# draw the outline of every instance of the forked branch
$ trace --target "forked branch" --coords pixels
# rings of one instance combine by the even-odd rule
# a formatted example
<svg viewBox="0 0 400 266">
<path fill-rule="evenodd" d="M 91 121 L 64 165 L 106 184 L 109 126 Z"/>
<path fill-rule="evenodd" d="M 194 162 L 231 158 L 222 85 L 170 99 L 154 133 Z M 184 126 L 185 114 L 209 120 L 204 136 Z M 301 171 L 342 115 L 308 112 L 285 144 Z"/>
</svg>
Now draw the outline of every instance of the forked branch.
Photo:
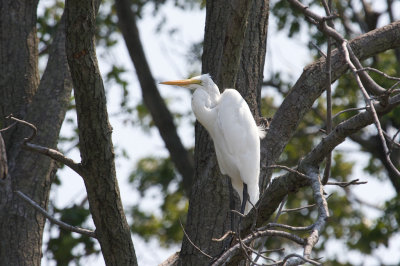
<svg viewBox="0 0 400 266">
<path fill-rule="evenodd" d="M 22 144 L 22 147 L 28 150 L 39 153 L 45 155 L 58 162 L 66 165 L 69 167 L 81 176 L 83 175 L 83 170 L 80 164 L 71 159 L 67 157 L 57 150 L 30 143 L 33 140 L 37 133 L 37 129 L 36 126 L 24 120 L 19 119 L 14 117 L 13 115 L 10 115 L 5 118 L 10 119 L 29 127 L 33 131 L 29 137 L 25 138 Z"/>
</svg>

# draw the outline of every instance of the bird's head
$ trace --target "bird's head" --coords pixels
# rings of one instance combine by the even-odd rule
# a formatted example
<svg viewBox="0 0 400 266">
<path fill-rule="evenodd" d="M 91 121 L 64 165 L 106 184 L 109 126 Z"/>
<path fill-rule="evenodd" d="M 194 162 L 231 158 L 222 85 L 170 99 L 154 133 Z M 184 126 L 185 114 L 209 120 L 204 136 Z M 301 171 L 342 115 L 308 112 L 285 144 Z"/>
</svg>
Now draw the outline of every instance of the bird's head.
<svg viewBox="0 0 400 266">
<path fill-rule="evenodd" d="M 159 84 L 170 85 L 174 85 L 187 88 L 193 90 L 195 90 L 201 88 L 207 91 L 208 91 L 208 88 L 215 87 L 216 87 L 215 83 L 214 83 L 209 74 L 204 74 L 202 75 L 193 77 L 189 79 L 179 80 L 168 81 L 162 82 Z"/>
</svg>

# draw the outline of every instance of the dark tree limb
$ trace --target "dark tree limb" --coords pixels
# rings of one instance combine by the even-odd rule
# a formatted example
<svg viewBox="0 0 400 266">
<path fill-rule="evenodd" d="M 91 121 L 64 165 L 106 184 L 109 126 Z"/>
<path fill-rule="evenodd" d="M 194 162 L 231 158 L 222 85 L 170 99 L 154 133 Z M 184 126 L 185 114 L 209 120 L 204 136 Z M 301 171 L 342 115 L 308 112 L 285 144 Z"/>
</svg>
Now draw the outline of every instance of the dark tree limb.
<svg viewBox="0 0 400 266">
<path fill-rule="evenodd" d="M 82 160 L 81 164 L 84 171 L 83 177 L 87 192 L 90 209 L 96 229 L 96 236 L 99 241 L 104 259 L 107 265 L 138 265 L 129 227 L 123 209 L 115 170 L 114 153 L 111 136 L 112 130 L 108 117 L 105 92 L 103 83 L 98 66 L 95 48 L 95 37 L 96 17 L 100 3 L 99 0 L 84 1 L 76 0 L 66 0 L 66 48 L 68 61 L 74 86 L 79 134 L 80 150 Z"/>
<path fill-rule="evenodd" d="M 47 65 L 39 84 L 39 78 L 37 62 L 36 9 L 37 1 L 22 2 L 16 6 L 14 1 L 3 1 L 0 10 L 0 36 L 14 36 L 10 38 L 0 38 L 0 53 L 7 53 L 0 56 L 0 83 L 2 87 L 0 101 L 0 120 L 2 125 L 6 125 L 5 116 L 11 113 L 37 126 L 39 130 L 35 140 L 36 144 L 55 149 L 57 144 L 60 130 L 70 98 L 72 85 L 65 53 L 65 20 L 61 19 L 53 37 L 53 41 L 50 47 Z M 7 152 L 9 177 L 2 181 L 0 188 L 0 231 L 3 241 L 0 241 L 0 260 L 3 265 L 39 265 L 42 258 L 42 237 L 45 220 L 37 211 L 23 203 L 21 199 L 14 194 L 14 190 L 22 191 L 45 209 L 48 203 L 51 184 L 55 175 L 57 167 L 54 161 L 45 156 L 39 156 L 35 153 L 22 149 L 23 138 L 30 134 L 31 130 L 23 126 L 16 126 L 4 133 Z"/>
<path fill-rule="evenodd" d="M 23 193 L 20 191 L 16 191 L 15 193 L 35 209 L 43 215 L 52 223 L 57 225 L 61 228 L 68 231 L 73 232 L 84 235 L 94 238 L 96 238 L 95 232 L 90 230 L 73 226 L 63 222 L 56 219 L 52 216 L 44 209 L 31 199 Z"/>
<path fill-rule="evenodd" d="M 7 157 L 5 145 L 1 132 L 0 133 L 0 179 L 4 179 L 7 177 L 8 173 Z"/>
<path fill-rule="evenodd" d="M 6 117 L 8 118 L 24 125 L 27 126 L 32 129 L 32 132 L 30 136 L 26 138 L 24 138 L 24 142 L 22 143 L 22 147 L 28 150 L 42 154 L 47 156 L 58 162 L 66 165 L 80 175 L 83 176 L 81 165 L 75 162 L 71 159 L 65 156 L 60 152 L 54 149 L 49 148 L 41 146 L 36 144 L 30 143 L 34 138 L 37 134 L 37 127 L 32 124 L 26 121 L 19 119 L 16 118 L 11 115 L 10 115 Z"/>
<path fill-rule="evenodd" d="M 170 154 L 173 163 L 183 179 L 183 183 L 187 197 L 189 196 L 193 181 L 194 171 L 194 165 L 191 153 L 187 151 L 183 145 L 179 136 L 171 114 L 159 92 L 153 77 L 144 52 L 140 38 L 135 15 L 131 8 L 131 1 L 127 0 L 116 0 L 115 5 L 119 19 L 118 24 L 123 36 L 140 83 L 144 102 L 149 111 Z"/>
<path fill-rule="evenodd" d="M 305 167 L 310 165 L 316 167 L 323 161 L 325 156 L 330 153 L 333 149 L 341 143 L 349 136 L 374 122 L 374 118 L 372 112 L 366 111 L 352 117 L 336 126 L 330 134 L 321 140 L 321 142 L 308 154 L 302 159 L 297 167 L 297 171 L 301 172 L 305 172 Z M 274 179 L 261 198 L 257 205 L 258 210 L 257 219 L 257 228 L 267 221 L 274 212 L 284 197 L 289 193 L 294 192 L 303 187 L 309 185 L 306 176 L 302 176 L 291 172 Z M 400 95 L 396 95 L 389 100 L 388 106 L 382 107 L 379 103 L 375 105 L 378 114 L 383 115 L 389 112 L 394 108 L 400 105 Z M 252 210 L 242 222 L 242 234 L 245 235 L 249 234 L 254 219 L 255 211 Z"/>
<path fill-rule="evenodd" d="M 262 155 L 262 165 L 267 165 L 274 164 L 293 135 L 298 125 L 304 116 L 310 109 L 315 100 L 320 96 L 325 89 L 327 74 L 324 72 L 326 60 L 323 58 L 306 67 L 302 74 L 281 105 L 275 114 L 266 137 L 262 141 L 262 145 L 261 149 Z M 398 21 L 370 32 L 362 35 L 349 42 L 355 55 L 361 60 L 365 59 L 384 51 L 398 47 L 400 47 L 400 21 Z M 341 52 L 336 49 L 332 53 L 331 63 L 332 77 L 332 82 L 339 78 L 348 68 L 345 62 L 345 59 Z M 267 177 L 272 173 L 269 170 Z"/>
</svg>

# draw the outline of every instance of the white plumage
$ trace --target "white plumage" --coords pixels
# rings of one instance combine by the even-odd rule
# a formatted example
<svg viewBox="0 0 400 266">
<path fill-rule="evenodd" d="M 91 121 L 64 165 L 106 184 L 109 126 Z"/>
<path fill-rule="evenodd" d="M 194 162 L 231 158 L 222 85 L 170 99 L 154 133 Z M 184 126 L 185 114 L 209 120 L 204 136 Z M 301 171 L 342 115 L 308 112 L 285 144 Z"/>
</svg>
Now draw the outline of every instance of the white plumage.
<svg viewBox="0 0 400 266">
<path fill-rule="evenodd" d="M 256 123 L 246 102 L 237 90 L 231 89 L 225 89 L 221 95 L 219 89 L 208 74 L 204 74 L 190 79 L 164 82 L 160 84 L 172 85 L 176 85 L 195 90 L 192 99 L 192 108 L 195 115 L 198 120 L 207 130 L 213 140 L 217 157 L 219 167 L 222 174 L 227 175 L 231 178 L 233 188 L 237 191 L 240 197 L 243 202 L 243 191 L 244 183 L 247 184 L 247 188 L 250 202 L 254 204 L 258 201 L 259 195 L 260 149 L 260 138 L 265 137 L 265 130 L 261 127 L 257 127 Z M 252 207 L 247 201 L 245 210 L 246 215 Z"/>
</svg>

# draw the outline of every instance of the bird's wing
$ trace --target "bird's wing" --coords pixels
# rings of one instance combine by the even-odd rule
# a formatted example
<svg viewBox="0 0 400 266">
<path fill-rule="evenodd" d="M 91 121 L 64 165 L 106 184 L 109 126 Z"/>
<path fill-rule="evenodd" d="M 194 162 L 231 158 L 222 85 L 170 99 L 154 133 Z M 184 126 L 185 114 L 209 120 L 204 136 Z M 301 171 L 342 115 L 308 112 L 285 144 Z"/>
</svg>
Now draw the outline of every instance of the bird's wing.
<svg viewBox="0 0 400 266">
<path fill-rule="evenodd" d="M 222 95 L 218 107 L 218 122 L 219 130 L 223 136 L 223 140 L 229 154 L 238 159 L 247 156 L 248 153 L 255 149 L 256 141 L 259 141 L 258 129 L 250 110 L 247 104 L 238 91 L 231 89 L 226 89 Z"/>
</svg>

